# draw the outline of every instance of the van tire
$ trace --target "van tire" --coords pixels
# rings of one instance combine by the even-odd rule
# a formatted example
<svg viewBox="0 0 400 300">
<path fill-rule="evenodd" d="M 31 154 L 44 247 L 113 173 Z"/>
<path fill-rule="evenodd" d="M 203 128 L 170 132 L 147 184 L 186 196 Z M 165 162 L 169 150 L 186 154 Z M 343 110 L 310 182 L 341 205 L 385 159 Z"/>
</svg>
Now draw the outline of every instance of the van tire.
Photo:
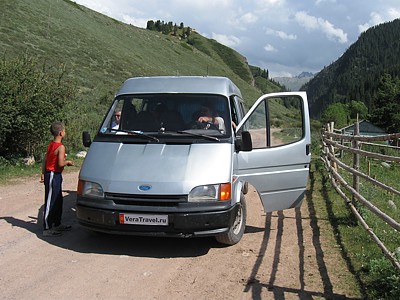
<svg viewBox="0 0 400 300">
<path fill-rule="evenodd" d="M 242 189 L 243 194 L 246 195 L 248 192 L 248 182 L 244 182 Z"/>
<path fill-rule="evenodd" d="M 241 193 L 240 200 L 239 208 L 237 212 L 237 214 L 234 221 L 232 225 L 226 233 L 219 235 L 215 237 L 218 242 L 222 244 L 229 245 L 233 245 L 238 243 L 241 239 L 244 233 L 246 224 L 246 220 L 247 210 L 245 198 L 243 193 Z"/>
</svg>

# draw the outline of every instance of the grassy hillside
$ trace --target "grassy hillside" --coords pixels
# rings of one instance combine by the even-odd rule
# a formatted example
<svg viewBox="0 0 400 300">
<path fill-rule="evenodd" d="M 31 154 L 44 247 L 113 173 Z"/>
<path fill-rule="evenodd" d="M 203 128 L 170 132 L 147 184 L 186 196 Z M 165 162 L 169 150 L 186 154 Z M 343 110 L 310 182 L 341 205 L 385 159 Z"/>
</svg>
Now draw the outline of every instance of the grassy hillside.
<svg viewBox="0 0 400 300">
<path fill-rule="evenodd" d="M 263 93 L 278 91 L 279 87 L 270 82 L 258 88 L 245 58 L 234 50 L 204 37 L 193 31 L 187 40 L 126 24 L 98 13 L 68 0 L 38 0 L 34 1 L 24 0 L 0 1 L 1 18 L 0 23 L 0 52 L 4 61 L 17 60 L 23 57 L 36 59 L 38 68 L 44 66 L 51 69 L 66 70 L 63 73 L 76 89 L 74 96 L 63 109 L 65 115 L 62 119 L 68 127 L 66 143 L 71 149 L 81 149 L 81 134 L 83 130 L 95 131 L 119 86 L 129 77 L 163 75 L 207 75 L 229 77 L 241 90 L 248 107 Z"/>
<path fill-rule="evenodd" d="M 168 36 L 122 23 L 67 0 L 56 0 L 52 1 L 40 0 L 33 1 L 23 0 L 1 1 L 0 8 L 2 12 L 0 31 L 1 38 L 0 47 L 1 53 L 8 57 L 25 54 L 37 56 L 48 64 L 54 65 L 65 64 L 70 73 L 80 88 L 81 93 L 99 97 L 115 91 L 126 78 L 135 76 L 168 75 L 211 75 L 226 76 L 232 79 L 241 89 L 247 101 L 251 102 L 259 96 L 260 91 L 252 86 L 252 78 L 245 59 L 238 53 L 212 40 L 208 40 L 196 33 L 192 34 L 193 46 L 178 38 Z"/>
</svg>

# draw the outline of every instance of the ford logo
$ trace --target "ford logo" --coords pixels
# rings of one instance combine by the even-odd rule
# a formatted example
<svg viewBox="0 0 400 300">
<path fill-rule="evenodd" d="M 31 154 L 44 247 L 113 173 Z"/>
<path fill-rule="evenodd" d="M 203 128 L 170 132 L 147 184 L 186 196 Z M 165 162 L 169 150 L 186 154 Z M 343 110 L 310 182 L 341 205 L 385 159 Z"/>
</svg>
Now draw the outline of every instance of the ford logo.
<svg viewBox="0 0 400 300">
<path fill-rule="evenodd" d="M 141 191 L 149 191 L 152 187 L 149 185 L 141 185 L 137 188 Z"/>
</svg>

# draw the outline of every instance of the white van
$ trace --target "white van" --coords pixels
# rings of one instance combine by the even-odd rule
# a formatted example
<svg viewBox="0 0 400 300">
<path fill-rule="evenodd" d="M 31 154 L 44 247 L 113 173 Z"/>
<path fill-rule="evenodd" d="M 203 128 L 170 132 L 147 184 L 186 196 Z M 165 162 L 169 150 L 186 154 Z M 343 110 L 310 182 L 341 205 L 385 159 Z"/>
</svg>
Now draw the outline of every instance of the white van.
<svg viewBox="0 0 400 300">
<path fill-rule="evenodd" d="M 84 145 L 90 147 L 80 172 L 77 197 L 77 217 L 81 225 L 91 230 L 109 233 L 124 234 L 185 237 L 214 236 L 221 243 L 231 245 L 238 243 L 243 236 L 246 222 L 246 208 L 245 195 L 248 182 L 256 188 L 266 212 L 298 207 L 302 202 L 308 179 L 310 159 L 310 125 L 306 92 L 291 92 L 267 94 L 259 98 L 245 116 L 241 93 L 232 81 L 224 77 L 172 76 L 130 78 L 120 88 L 93 141 L 86 131 L 83 135 Z"/>
</svg>

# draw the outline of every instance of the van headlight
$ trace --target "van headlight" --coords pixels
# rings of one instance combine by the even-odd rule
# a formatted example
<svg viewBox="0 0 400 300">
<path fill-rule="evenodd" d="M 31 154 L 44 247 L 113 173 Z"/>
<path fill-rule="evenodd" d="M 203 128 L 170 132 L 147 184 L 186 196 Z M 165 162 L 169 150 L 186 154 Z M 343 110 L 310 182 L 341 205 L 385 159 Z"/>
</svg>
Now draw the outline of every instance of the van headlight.
<svg viewBox="0 0 400 300">
<path fill-rule="evenodd" d="M 100 184 L 94 182 L 79 180 L 78 185 L 78 189 L 77 194 L 81 196 L 99 198 L 104 198 L 104 193 L 102 188 Z"/>
<path fill-rule="evenodd" d="M 223 201 L 231 199 L 231 183 L 223 183 L 225 184 L 206 185 L 198 186 L 192 189 L 188 196 L 188 202 L 195 202 L 218 201 Z"/>
</svg>

